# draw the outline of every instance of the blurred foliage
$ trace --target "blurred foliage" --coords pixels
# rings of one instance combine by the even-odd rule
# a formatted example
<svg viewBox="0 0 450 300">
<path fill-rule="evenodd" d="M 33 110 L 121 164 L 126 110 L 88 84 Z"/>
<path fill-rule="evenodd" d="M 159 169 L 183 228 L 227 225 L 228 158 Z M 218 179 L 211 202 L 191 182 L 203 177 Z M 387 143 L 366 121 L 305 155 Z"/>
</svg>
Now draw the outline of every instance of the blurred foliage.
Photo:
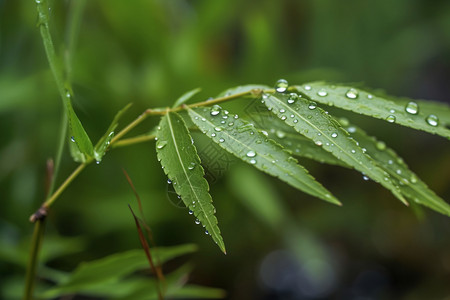
<svg viewBox="0 0 450 300">
<path fill-rule="evenodd" d="M 127 169 L 144 203 L 145 212 L 157 245 L 162 246 L 193 242 L 199 245 L 199 252 L 192 257 L 195 267 L 189 282 L 226 289 L 229 299 L 362 299 L 446 299 L 450 294 L 450 227 L 448 218 L 418 207 L 406 208 L 374 183 L 363 181 L 357 173 L 340 168 L 303 161 L 317 179 L 344 201 L 342 209 L 318 201 L 264 175 L 249 173 L 252 181 L 237 180 L 248 168 L 237 174 L 238 164 L 229 163 L 230 173 L 215 178 L 211 191 L 229 255 L 223 256 L 196 225 L 185 209 L 179 209 L 170 199 L 163 173 L 157 162 L 153 142 L 110 151 L 100 164 L 88 167 L 54 205 L 48 218 L 44 247 L 40 272 L 48 268 L 69 272 L 80 262 L 139 247 L 135 226 L 126 204 L 135 200 L 120 168 Z M 93 141 L 99 139 L 117 111 L 130 102 L 134 103 L 120 124 L 125 124 L 148 107 L 170 106 L 183 93 L 199 86 L 203 91 L 192 99 L 203 100 L 232 86 L 251 83 L 271 84 L 281 77 L 296 83 L 317 80 L 363 83 L 367 86 L 382 89 L 393 95 L 448 101 L 450 69 L 450 2 L 442 0 L 430 2 L 425 0 L 373 1 L 288 1 L 188 1 L 140 0 L 132 1 L 102 0 L 87 2 L 74 48 L 72 67 L 69 74 L 73 84 L 74 108 Z M 45 161 L 55 155 L 62 107 L 45 55 L 36 23 L 36 8 L 33 1 L 0 1 L 0 195 L 2 202 L 0 213 L 0 298 L 20 294 L 23 287 L 24 267 L 32 229 L 27 218 L 45 198 Z M 450 201 L 450 152 L 448 140 L 358 116 L 355 120 L 371 134 L 382 137 L 435 192 Z M 51 27 L 57 52 L 64 58 L 68 22 L 75 1 L 51 1 Z M 76 167 L 66 150 L 57 182 L 61 182 Z M 259 204 L 250 194 L 259 184 L 271 191 L 260 194 L 260 205 L 271 205 L 272 209 L 248 209 Z M 146 132 L 158 122 L 152 118 L 134 132 Z M 279 214 L 289 215 L 289 224 L 281 223 Z"/>
</svg>

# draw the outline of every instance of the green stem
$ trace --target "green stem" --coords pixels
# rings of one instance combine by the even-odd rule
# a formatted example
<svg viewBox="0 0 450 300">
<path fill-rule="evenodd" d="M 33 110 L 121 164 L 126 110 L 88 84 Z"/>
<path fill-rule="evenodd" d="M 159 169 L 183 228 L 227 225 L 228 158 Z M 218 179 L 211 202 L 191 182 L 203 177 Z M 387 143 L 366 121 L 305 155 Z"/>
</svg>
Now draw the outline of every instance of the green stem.
<svg viewBox="0 0 450 300">
<path fill-rule="evenodd" d="M 38 260 L 38 256 L 40 248 L 42 241 L 44 230 L 44 220 L 38 220 L 34 226 L 34 230 L 31 243 L 32 246 L 30 252 L 30 258 L 27 265 L 25 288 L 23 300 L 31 300 L 33 296 L 34 287 L 35 283 L 35 277 Z"/>
<path fill-rule="evenodd" d="M 113 148 L 127 146 L 143 142 L 154 140 L 156 136 L 154 135 L 140 135 L 142 136 L 138 136 L 131 138 L 125 139 L 117 141 L 113 146 Z"/>
</svg>

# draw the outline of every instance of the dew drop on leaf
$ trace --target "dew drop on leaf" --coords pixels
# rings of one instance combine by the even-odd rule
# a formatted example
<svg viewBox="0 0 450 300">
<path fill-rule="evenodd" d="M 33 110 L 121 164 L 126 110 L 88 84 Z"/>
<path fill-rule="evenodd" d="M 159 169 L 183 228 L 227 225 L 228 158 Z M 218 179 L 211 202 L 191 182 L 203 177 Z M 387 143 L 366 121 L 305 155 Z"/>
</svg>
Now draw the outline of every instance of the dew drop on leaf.
<svg viewBox="0 0 450 300">
<path fill-rule="evenodd" d="M 370 178 L 365 175 L 363 175 L 363 180 L 368 181 L 369 179 Z"/>
<path fill-rule="evenodd" d="M 298 94 L 294 93 L 290 93 L 287 101 L 289 104 L 293 104 L 298 98 L 299 97 Z"/>
<path fill-rule="evenodd" d="M 281 131 L 282 130 L 277 130 L 276 132 L 276 136 L 281 139 L 285 137 L 286 136 L 285 132 Z"/>
<path fill-rule="evenodd" d="M 196 164 L 193 162 L 191 162 L 188 167 L 189 170 L 193 170 L 195 168 Z"/>
<path fill-rule="evenodd" d="M 358 98 L 358 95 L 359 93 L 356 89 L 352 88 L 351 88 L 346 92 L 345 96 L 350 99 L 354 99 Z"/>
<path fill-rule="evenodd" d="M 75 139 L 72 135 L 71 138 L 71 142 L 75 142 Z"/>
<path fill-rule="evenodd" d="M 439 125 L 439 120 L 437 116 L 432 114 L 428 116 L 427 116 L 426 120 L 427 124 L 429 124 L 431 126 L 435 127 Z"/>
<path fill-rule="evenodd" d="M 220 138 L 219 141 L 221 143 L 223 143 L 225 140 L 226 139 Z"/>
<path fill-rule="evenodd" d="M 373 99 L 373 95 L 369 94 L 367 96 L 368 99 Z"/>
<path fill-rule="evenodd" d="M 311 111 L 312 110 L 316 108 L 317 106 L 318 105 L 314 102 L 311 102 L 308 107 Z"/>
<path fill-rule="evenodd" d="M 324 89 L 320 89 L 317 93 L 318 96 L 323 97 L 327 96 L 328 94 L 328 92 Z"/>
<path fill-rule="evenodd" d="M 209 234 L 208 230 L 205 230 L 205 234 L 208 235 L 209 235 Z"/>
<path fill-rule="evenodd" d="M 157 149 L 161 149 L 164 148 L 167 143 L 167 141 L 163 141 L 159 140 L 158 142 L 157 140 Z"/>
<path fill-rule="evenodd" d="M 215 104 L 212 108 L 211 106 L 210 114 L 213 116 L 215 116 L 219 114 L 221 109 L 220 106 L 216 105 Z"/>
<path fill-rule="evenodd" d="M 386 144 L 382 141 L 378 141 L 376 144 L 377 149 L 382 151 L 386 149 Z"/>
<path fill-rule="evenodd" d="M 167 181 L 168 184 L 172 184 L 172 182 L 169 178 Z"/>
<path fill-rule="evenodd" d="M 248 151 L 246 155 L 247 157 L 251 157 L 252 158 L 256 156 L 256 153 L 254 151 L 250 150 L 251 151 Z"/>
<path fill-rule="evenodd" d="M 418 104 L 414 102 L 410 102 L 406 105 L 405 110 L 406 112 L 410 114 L 416 115 L 418 113 L 419 109 Z"/>
<path fill-rule="evenodd" d="M 394 123 L 396 121 L 396 117 L 393 115 L 389 115 L 386 119 L 386 121 L 390 123 Z"/>
<path fill-rule="evenodd" d="M 248 162 L 250 162 L 250 164 L 256 164 L 256 160 L 254 159 L 252 159 Z"/>
<path fill-rule="evenodd" d="M 191 210 L 189 210 L 189 214 L 192 215 L 193 213 L 193 211 Z"/>
<path fill-rule="evenodd" d="M 305 88 L 305 90 L 309 91 L 313 88 L 311 86 L 307 85 L 303 88 Z"/>
<path fill-rule="evenodd" d="M 199 219 L 195 219 L 195 224 L 199 225 L 200 224 L 200 220 Z"/>
<path fill-rule="evenodd" d="M 320 141 L 315 141 L 315 143 L 317 146 L 321 146 L 324 144 Z"/>
<path fill-rule="evenodd" d="M 336 133 L 332 133 L 331 136 L 333 138 L 335 138 L 339 135 Z"/>
<path fill-rule="evenodd" d="M 289 85 L 286 79 L 280 79 L 276 82 L 275 87 L 276 92 L 281 93 L 282 93 L 286 92 Z"/>
</svg>

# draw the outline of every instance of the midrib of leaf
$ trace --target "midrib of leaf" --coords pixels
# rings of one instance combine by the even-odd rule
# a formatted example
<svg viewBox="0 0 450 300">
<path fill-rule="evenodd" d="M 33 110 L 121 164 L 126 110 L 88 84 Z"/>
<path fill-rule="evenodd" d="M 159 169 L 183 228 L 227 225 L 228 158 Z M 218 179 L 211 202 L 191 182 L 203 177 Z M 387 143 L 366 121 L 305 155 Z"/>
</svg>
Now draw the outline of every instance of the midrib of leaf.
<svg viewBox="0 0 450 300">
<path fill-rule="evenodd" d="M 336 204 L 341 205 L 341 203 L 330 194 L 332 193 L 327 192 L 326 197 L 322 196 L 324 191 L 317 190 L 317 187 L 310 184 L 302 181 L 301 184 L 305 185 L 316 193 L 314 195 L 326 201 Z M 226 139 L 231 139 L 243 148 L 245 150 L 241 152 L 243 152 L 255 150 L 250 147 L 234 137 L 225 130 L 221 132 L 226 135 Z M 258 157 L 262 157 L 269 165 L 271 164 L 273 159 L 266 155 L 258 151 Z M 293 178 L 295 178 L 295 173 L 288 169 L 281 167 L 279 164 L 278 167 Z M 205 117 L 195 111 L 196 110 L 189 109 L 189 113 L 194 114 L 201 118 Z M 217 125 L 213 123 L 206 118 L 204 119 L 206 120 L 201 122 L 205 122 L 213 128 L 217 126 Z M 260 170 L 267 173 L 267 171 L 262 169 L 257 168 Z M 284 151 L 281 147 L 279 151 Z M 223 148 L 220 142 L 219 145 Z M 228 149 L 224 148 L 225 150 L 229 151 Z M 256 127 L 254 131 L 257 131 Z M 269 173 L 267 174 L 274 175 Z M 253 166 L 257 167 L 256 165 Z M 307 174 L 310 176 L 312 175 Z M 283 180 L 282 178 L 279 179 Z M 237 157 L 240 158 L 242 157 Z"/>
<path fill-rule="evenodd" d="M 330 142 L 336 146 L 341 152 L 345 156 L 355 163 L 348 163 L 356 169 L 375 179 L 379 177 L 370 168 L 366 167 L 364 163 L 358 160 L 353 156 L 348 154 L 346 150 L 339 145 L 322 130 L 313 123 L 293 109 L 283 101 L 273 95 L 268 95 L 269 99 L 272 98 L 284 108 L 286 112 L 293 114 L 310 126 L 318 132 Z M 408 206 L 408 203 L 399 191 L 395 184 L 387 177 L 389 182 L 393 185 L 386 184 L 383 178 L 380 174 L 381 178 L 377 181 L 382 185 L 391 190 L 394 195 L 401 201 Z M 372 167 L 379 172 L 384 172 L 376 164 L 371 157 L 364 153 L 362 153 L 371 163 Z M 343 134 L 349 135 L 348 132 L 339 125 L 335 120 L 336 130 Z M 354 147 L 360 149 L 360 147 L 353 140 Z M 333 151 L 328 151 L 339 159 L 342 159 L 335 155 Z M 318 107 L 314 109 L 316 109 L 321 113 L 321 109 Z M 301 98 L 296 101 L 303 101 Z M 267 103 L 268 98 L 265 102 Z M 310 137 L 304 135 L 308 138 Z M 276 115 L 278 114 L 274 112 Z M 389 176 L 388 174 L 385 175 Z"/>
<path fill-rule="evenodd" d="M 202 202 L 198 196 L 194 187 L 191 182 L 190 177 L 183 163 L 182 155 L 180 153 L 179 149 L 178 144 L 175 137 L 175 133 L 173 129 L 172 123 L 169 112 L 167 115 L 169 127 L 171 133 L 171 137 L 174 143 L 176 151 L 178 158 L 183 170 L 183 172 L 186 178 L 189 183 L 189 187 L 195 196 L 196 200 L 196 203 L 198 203 L 208 223 L 209 227 L 213 230 L 214 236 L 220 236 L 220 233 L 217 232 L 215 228 L 214 224 L 211 223 L 210 219 L 203 206 Z"/>
</svg>

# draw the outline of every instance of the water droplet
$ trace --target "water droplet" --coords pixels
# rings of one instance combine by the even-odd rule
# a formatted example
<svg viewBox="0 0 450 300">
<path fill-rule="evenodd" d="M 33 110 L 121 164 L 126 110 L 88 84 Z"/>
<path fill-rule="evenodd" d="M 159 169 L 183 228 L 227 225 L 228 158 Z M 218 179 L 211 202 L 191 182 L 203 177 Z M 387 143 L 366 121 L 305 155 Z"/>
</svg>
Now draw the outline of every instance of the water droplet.
<svg viewBox="0 0 450 300">
<path fill-rule="evenodd" d="M 289 104 L 293 104 L 298 98 L 299 97 L 298 94 L 294 93 L 290 93 L 287 101 Z"/>
<path fill-rule="evenodd" d="M 251 151 L 248 151 L 246 155 L 247 157 L 251 157 L 251 158 L 256 156 L 256 153 L 254 151 L 250 150 Z"/>
<path fill-rule="evenodd" d="M 188 167 L 189 170 L 193 170 L 195 168 L 196 164 L 197 163 L 191 162 L 189 166 Z"/>
<path fill-rule="evenodd" d="M 172 184 L 172 182 L 169 178 L 167 181 L 168 184 Z"/>
<path fill-rule="evenodd" d="M 320 141 L 315 141 L 315 143 L 317 146 L 321 146 L 324 144 Z"/>
<path fill-rule="evenodd" d="M 345 96 L 350 99 L 354 99 L 358 98 L 358 95 L 359 93 L 356 89 L 352 88 L 351 88 L 346 92 Z"/>
<path fill-rule="evenodd" d="M 261 133 L 262 133 L 266 136 L 268 136 L 269 135 L 267 131 L 262 130 Z"/>
<path fill-rule="evenodd" d="M 355 133 L 356 132 L 356 128 L 354 127 L 348 127 L 347 130 L 349 133 Z"/>
<path fill-rule="evenodd" d="M 256 164 L 256 160 L 254 159 L 252 159 L 248 162 L 250 162 L 250 164 Z"/>
<path fill-rule="evenodd" d="M 67 99 L 68 98 L 71 98 L 71 95 L 69 91 L 67 89 L 66 94 Z"/>
<path fill-rule="evenodd" d="M 199 219 L 195 219 L 195 224 L 199 225 L 200 224 L 200 220 Z"/>
<path fill-rule="evenodd" d="M 193 211 L 191 210 L 189 210 L 189 214 L 192 215 L 193 213 Z"/>
<path fill-rule="evenodd" d="M 332 133 L 331 136 L 333 138 L 335 138 L 339 135 L 336 133 Z"/>
<path fill-rule="evenodd" d="M 311 86 L 307 85 L 303 87 L 305 88 L 304 89 L 308 91 L 309 91 L 313 88 Z"/>
<path fill-rule="evenodd" d="M 167 141 L 163 141 L 159 140 L 158 142 L 157 140 L 157 149 L 161 149 L 164 148 L 167 143 Z"/>
<path fill-rule="evenodd" d="M 417 179 L 415 175 L 412 175 L 410 179 L 410 180 L 412 183 L 416 183 L 417 181 Z"/>
<path fill-rule="evenodd" d="M 286 120 L 287 117 L 283 115 L 281 118 L 281 120 L 284 120 L 282 121 Z"/>
<path fill-rule="evenodd" d="M 396 172 L 399 176 L 402 172 L 400 169 L 397 169 Z"/>
<path fill-rule="evenodd" d="M 368 181 L 369 179 L 369 177 L 365 175 L 363 175 L 363 180 Z"/>
<path fill-rule="evenodd" d="M 439 124 L 439 120 L 437 116 L 432 114 L 428 116 L 427 115 L 426 121 L 428 124 L 434 127 L 438 126 Z"/>
<path fill-rule="evenodd" d="M 386 144 L 382 141 L 378 141 L 376 144 L 377 149 L 382 151 L 386 149 Z"/>
<path fill-rule="evenodd" d="M 280 109 L 279 111 L 280 113 L 284 113 L 285 111 L 285 109 Z"/>
<path fill-rule="evenodd" d="M 220 138 L 219 141 L 221 143 L 223 143 L 225 140 L 222 138 Z"/>
<path fill-rule="evenodd" d="M 386 121 L 390 123 L 394 123 L 396 121 L 396 117 L 393 115 L 389 115 L 386 119 Z"/>
<path fill-rule="evenodd" d="M 239 118 L 237 114 L 235 114 L 234 117 L 234 119 L 238 119 Z"/>
<path fill-rule="evenodd" d="M 213 116 L 215 116 L 219 114 L 221 109 L 221 107 L 217 105 L 215 105 L 211 107 L 210 114 Z"/>
<path fill-rule="evenodd" d="M 208 235 L 209 235 L 209 234 L 208 230 L 205 230 L 205 234 Z"/>
<path fill-rule="evenodd" d="M 99 160 L 96 160 L 96 163 L 97 165 L 101 163 L 100 162 Z"/>
<path fill-rule="evenodd" d="M 394 109 L 390 109 L 389 113 L 390 112 L 392 114 L 394 114 L 396 111 Z"/>
<path fill-rule="evenodd" d="M 410 114 L 416 115 L 418 113 L 419 109 L 418 104 L 414 102 L 410 102 L 406 105 L 405 110 L 406 112 Z"/>
<path fill-rule="evenodd" d="M 373 99 L 373 95 L 369 94 L 367 96 L 368 99 Z"/>
<path fill-rule="evenodd" d="M 351 152 L 353 154 L 357 153 L 356 152 L 356 150 L 352 149 Z"/>
<path fill-rule="evenodd" d="M 281 139 L 285 137 L 286 135 L 286 133 L 280 130 L 277 130 L 276 132 L 276 136 Z"/>
<path fill-rule="evenodd" d="M 75 140 L 74 136 L 71 136 L 71 142 L 75 142 Z"/>
<path fill-rule="evenodd" d="M 217 136 L 215 135 L 217 134 L 213 132 L 211 135 L 213 137 Z"/>
<path fill-rule="evenodd" d="M 393 164 L 393 160 L 388 160 L 388 164 L 392 165 Z"/>
<path fill-rule="evenodd" d="M 41 3 L 41 0 L 35 0 L 36 3 L 39 4 Z"/>
<path fill-rule="evenodd" d="M 298 120 L 296 119 L 293 120 L 294 123 L 298 123 Z"/>
<path fill-rule="evenodd" d="M 213 129 L 217 132 L 223 131 L 222 130 L 222 128 L 218 127 L 216 127 Z"/>
<path fill-rule="evenodd" d="M 287 89 L 289 85 L 287 81 L 288 80 L 283 79 L 279 79 L 276 83 L 275 85 L 275 89 L 278 93 L 282 93 L 286 92 Z"/>
<path fill-rule="evenodd" d="M 323 97 L 327 96 L 328 94 L 328 92 L 324 89 L 320 89 L 317 93 L 318 96 Z"/>
<path fill-rule="evenodd" d="M 311 102 L 308 107 L 311 111 L 312 110 L 316 108 L 317 106 L 318 105 L 314 102 Z"/>
</svg>

